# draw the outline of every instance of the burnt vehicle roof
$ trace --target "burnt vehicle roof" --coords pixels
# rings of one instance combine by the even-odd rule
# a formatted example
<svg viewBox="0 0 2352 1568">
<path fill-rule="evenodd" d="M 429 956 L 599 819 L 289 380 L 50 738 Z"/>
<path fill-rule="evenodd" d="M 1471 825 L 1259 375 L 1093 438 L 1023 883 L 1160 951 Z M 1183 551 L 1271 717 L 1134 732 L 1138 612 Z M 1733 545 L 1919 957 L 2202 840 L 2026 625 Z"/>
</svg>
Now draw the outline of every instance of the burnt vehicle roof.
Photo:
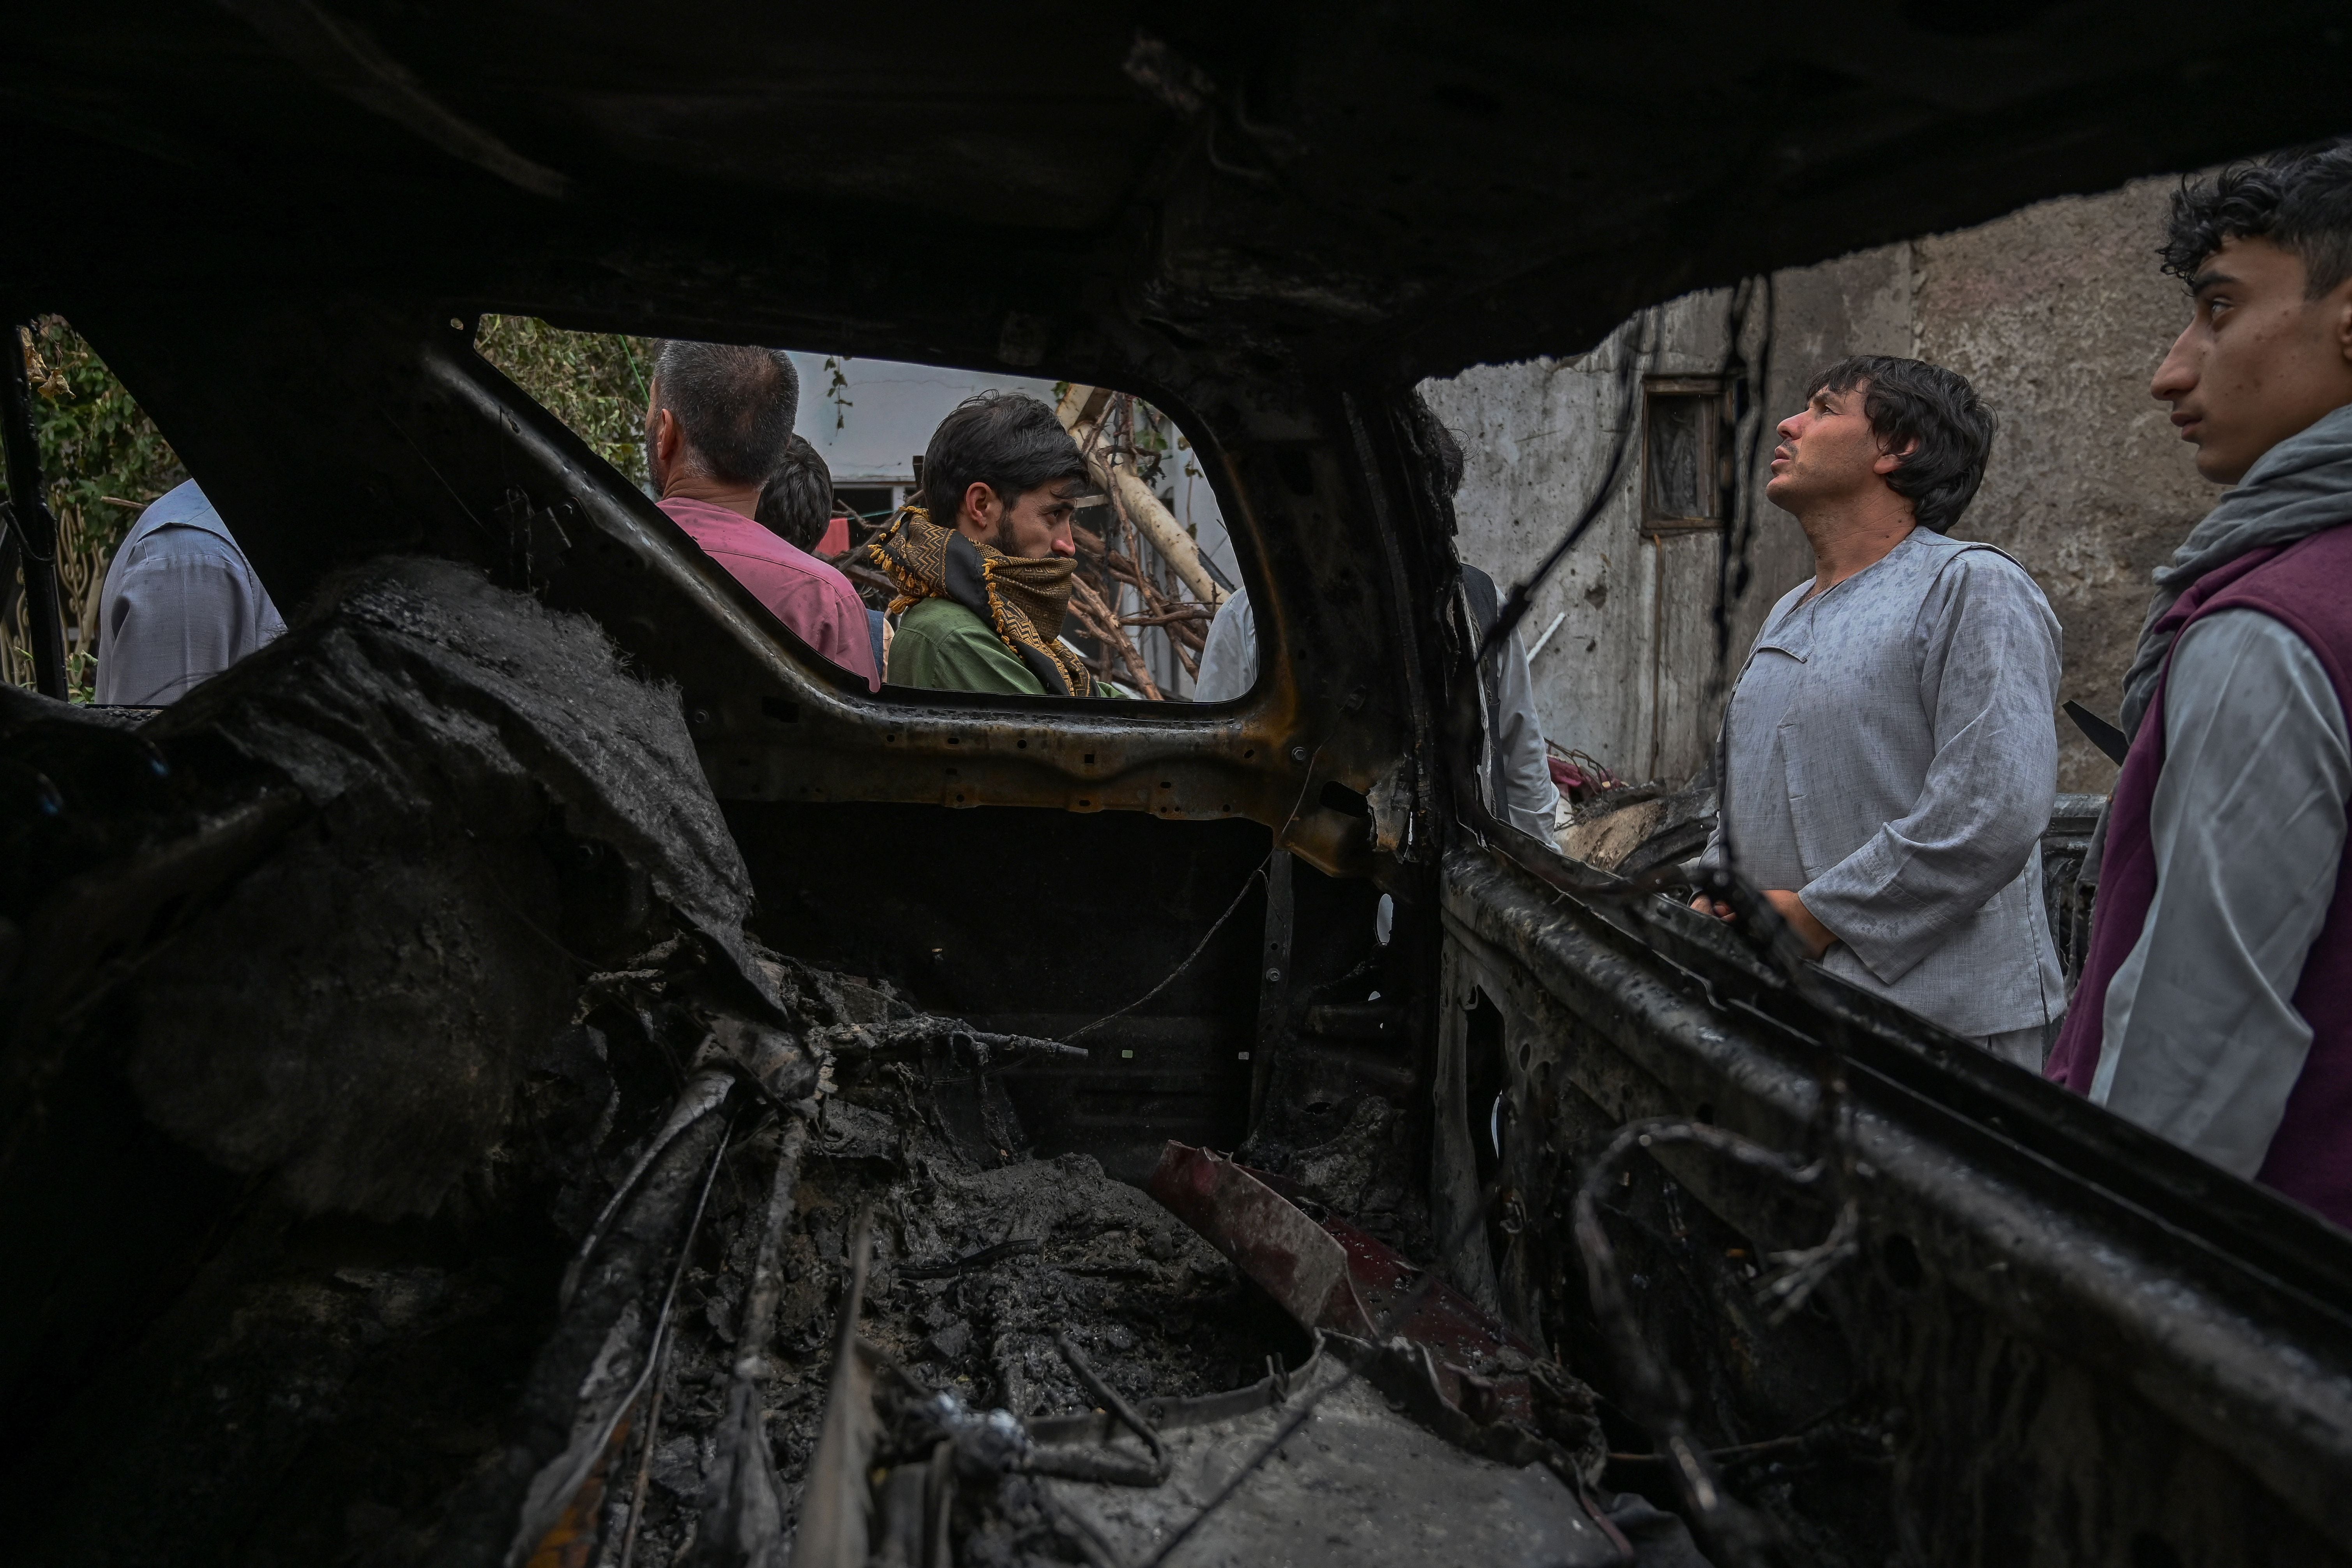
<svg viewBox="0 0 2352 1568">
<path fill-rule="evenodd" d="M 1633 308 L 1698 286 L 1994 216 L 2027 201 L 2341 131 L 2351 28 L 2330 4 L 2238 5 L 2225 22 L 2188 4 L 1944 4 L 1425 10 L 1202 4 L 1181 8 L 544 5 L 226 0 L 219 7 L 105 0 L 11 9 L 0 66 L 13 237 L 4 266 L 25 287 L 49 271 L 87 287 L 276 281 L 479 294 L 584 323 L 751 331 L 861 353 L 1013 365 L 1070 358 L 1111 323 L 1154 331 L 1182 353 L 1246 353 L 1274 342 L 1398 376 L 1587 345 Z"/>
</svg>

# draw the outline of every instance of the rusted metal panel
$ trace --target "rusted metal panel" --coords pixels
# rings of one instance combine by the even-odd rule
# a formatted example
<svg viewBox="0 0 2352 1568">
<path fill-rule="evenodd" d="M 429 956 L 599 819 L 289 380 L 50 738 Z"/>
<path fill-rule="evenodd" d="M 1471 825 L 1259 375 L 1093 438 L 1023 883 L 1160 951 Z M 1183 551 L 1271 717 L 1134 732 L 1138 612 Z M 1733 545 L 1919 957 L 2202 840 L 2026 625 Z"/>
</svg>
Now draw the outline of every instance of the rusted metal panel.
<svg viewBox="0 0 2352 1568">
<path fill-rule="evenodd" d="M 1396 1336 L 1429 1351 L 1439 1396 L 1483 1424 L 1503 1419 L 1531 1426 L 1535 1415 L 1527 1368 L 1541 1356 L 1536 1347 L 1472 1301 L 1362 1229 L 1327 1211 L 1311 1215 L 1294 1202 L 1296 1188 L 1283 1179 L 1171 1141 L 1147 1186 L 1151 1194 L 1223 1252 L 1302 1325 L 1383 1342 Z"/>
<path fill-rule="evenodd" d="M 1361 1339 L 1370 1335 L 1371 1326 L 1353 1289 L 1348 1249 L 1296 1207 L 1244 1168 L 1207 1151 L 1170 1142 L 1146 1190 L 1223 1252 L 1298 1321 L 1311 1327 L 1328 1327 Z"/>
</svg>

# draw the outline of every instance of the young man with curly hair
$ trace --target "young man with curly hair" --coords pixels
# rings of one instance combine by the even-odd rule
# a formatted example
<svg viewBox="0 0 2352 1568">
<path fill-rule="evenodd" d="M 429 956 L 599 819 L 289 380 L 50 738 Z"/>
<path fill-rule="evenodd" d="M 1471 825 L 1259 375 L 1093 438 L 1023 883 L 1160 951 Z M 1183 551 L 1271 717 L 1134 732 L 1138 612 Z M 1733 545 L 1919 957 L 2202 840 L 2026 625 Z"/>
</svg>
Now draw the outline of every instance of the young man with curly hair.
<svg viewBox="0 0 2352 1568">
<path fill-rule="evenodd" d="M 2162 253 L 2165 270 L 2184 280 L 2192 315 L 2151 384 L 2207 479 L 2231 489 L 2155 575 L 2158 587 L 2126 681 L 2121 718 L 2132 740 L 2102 832 L 2092 944 L 2049 1076 L 2180 1145 L 2352 1226 L 2352 879 L 2342 876 L 2352 763 L 2345 710 L 2352 673 L 2352 142 L 2235 166 L 2177 195 Z"/>
</svg>

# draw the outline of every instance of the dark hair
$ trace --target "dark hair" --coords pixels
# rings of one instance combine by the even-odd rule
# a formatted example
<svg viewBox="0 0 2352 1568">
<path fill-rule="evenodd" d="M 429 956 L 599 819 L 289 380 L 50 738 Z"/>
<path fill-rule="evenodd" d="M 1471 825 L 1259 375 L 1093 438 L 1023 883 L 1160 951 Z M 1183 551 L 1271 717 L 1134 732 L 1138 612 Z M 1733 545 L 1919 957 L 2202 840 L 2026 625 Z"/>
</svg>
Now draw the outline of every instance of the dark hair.
<svg viewBox="0 0 2352 1568">
<path fill-rule="evenodd" d="M 1087 467 L 1078 447 L 1049 406 L 1032 396 L 991 391 L 963 401 L 936 428 L 924 457 L 921 489 L 933 522 L 952 529 L 965 494 L 974 482 L 987 483 L 1008 506 L 1031 490 L 1065 479 L 1086 478 Z"/>
<path fill-rule="evenodd" d="M 789 438 L 782 462 L 764 484 L 755 509 L 756 521 L 774 534 L 803 551 L 814 551 L 823 539 L 833 515 L 833 487 L 828 466 L 809 441 L 796 434 Z"/>
<path fill-rule="evenodd" d="M 1916 444 L 1887 479 L 1890 488 L 1913 501 L 1918 524 L 1943 534 L 1958 521 L 1979 489 L 1993 442 L 1996 420 L 1967 380 L 1948 369 L 1913 359 L 1879 355 L 1848 357 L 1817 374 L 1807 388 L 1808 398 L 1822 391 L 1848 392 L 1865 384 L 1864 414 L 1874 435 L 1888 451 Z"/>
<path fill-rule="evenodd" d="M 785 352 L 758 347 L 667 340 L 658 342 L 655 359 L 653 403 L 673 414 L 684 438 L 712 479 L 732 485 L 763 481 L 779 466 L 796 421 L 799 389 L 797 372 Z"/>
<path fill-rule="evenodd" d="M 2263 237 L 2304 261 L 2307 297 L 2317 299 L 2352 276 L 2352 139 L 2319 146 L 2274 153 L 2260 161 L 2230 165 L 2209 182 L 2192 184 L 2186 176 L 2173 198 L 2165 239 L 2159 249 L 2163 272 L 2187 280 L 2230 238 Z"/>
</svg>

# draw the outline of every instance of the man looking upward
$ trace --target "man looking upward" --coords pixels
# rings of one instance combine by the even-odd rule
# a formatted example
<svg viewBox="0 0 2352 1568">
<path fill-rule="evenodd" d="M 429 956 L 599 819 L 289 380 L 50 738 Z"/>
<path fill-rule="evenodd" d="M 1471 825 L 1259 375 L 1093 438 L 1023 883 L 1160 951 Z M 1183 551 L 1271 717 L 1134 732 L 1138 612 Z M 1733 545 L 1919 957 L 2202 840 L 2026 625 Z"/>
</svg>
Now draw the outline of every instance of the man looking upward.
<svg viewBox="0 0 2352 1568">
<path fill-rule="evenodd" d="M 864 604 L 843 574 L 755 521 L 763 484 L 784 460 L 797 415 L 798 376 L 785 353 L 758 347 L 666 340 L 657 348 L 646 421 L 646 453 L 661 509 L 812 649 L 879 689 Z"/>
<path fill-rule="evenodd" d="M 2172 1142 L 2352 1226 L 2352 879 L 2343 876 L 2352 763 L 2346 717 L 2352 668 L 2352 142 L 2229 170 L 2177 195 L 2162 254 L 2165 269 L 2187 282 L 2192 316 L 2152 381 L 2207 479 L 2234 487 L 2190 532 L 2164 568 L 2126 684 L 2122 723 L 2133 738 L 2105 821 L 2092 937 L 2072 1016 L 2049 1067 L 2051 1077 Z"/>
<path fill-rule="evenodd" d="M 921 506 L 908 506 L 867 549 L 870 557 L 900 588 L 892 611 L 903 612 L 890 647 L 888 679 L 903 686 L 1029 695 L 1092 695 L 1097 685 L 1078 653 L 1059 639 L 1076 567 L 1072 520 L 1087 480 L 1084 458 L 1050 407 L 1026 395 L 986 392 L 960 405 L 936 429 L 924 458 Z"/>
<path fill-rule="evenodd" d="M 1781 423 L 1766 496 L 1799 520 L 1816 557 L 1816 574 L 1775 605 L 1751 650 L 1727 709 L 1717 752 L 1721 816 L 1703 862 L 1730 868 L 1759 889 L 1825 968 L 2012 1062 L 2036 1070 L 2065 996 L 2042 900 L 2038 842 L 2055 800 L 2060 627 L 2033 579 L 1997 548 L 1946 537 L 1979 486 L 1994 424 L 1967 381 L 1948 370 L 1907 359 L 1867 355 L 1843 361 L 1815 378 L 1804 410 Z M 1730 908 L 1702 897 L 1694 906 L 1728 919 Z"/>
</svg>

